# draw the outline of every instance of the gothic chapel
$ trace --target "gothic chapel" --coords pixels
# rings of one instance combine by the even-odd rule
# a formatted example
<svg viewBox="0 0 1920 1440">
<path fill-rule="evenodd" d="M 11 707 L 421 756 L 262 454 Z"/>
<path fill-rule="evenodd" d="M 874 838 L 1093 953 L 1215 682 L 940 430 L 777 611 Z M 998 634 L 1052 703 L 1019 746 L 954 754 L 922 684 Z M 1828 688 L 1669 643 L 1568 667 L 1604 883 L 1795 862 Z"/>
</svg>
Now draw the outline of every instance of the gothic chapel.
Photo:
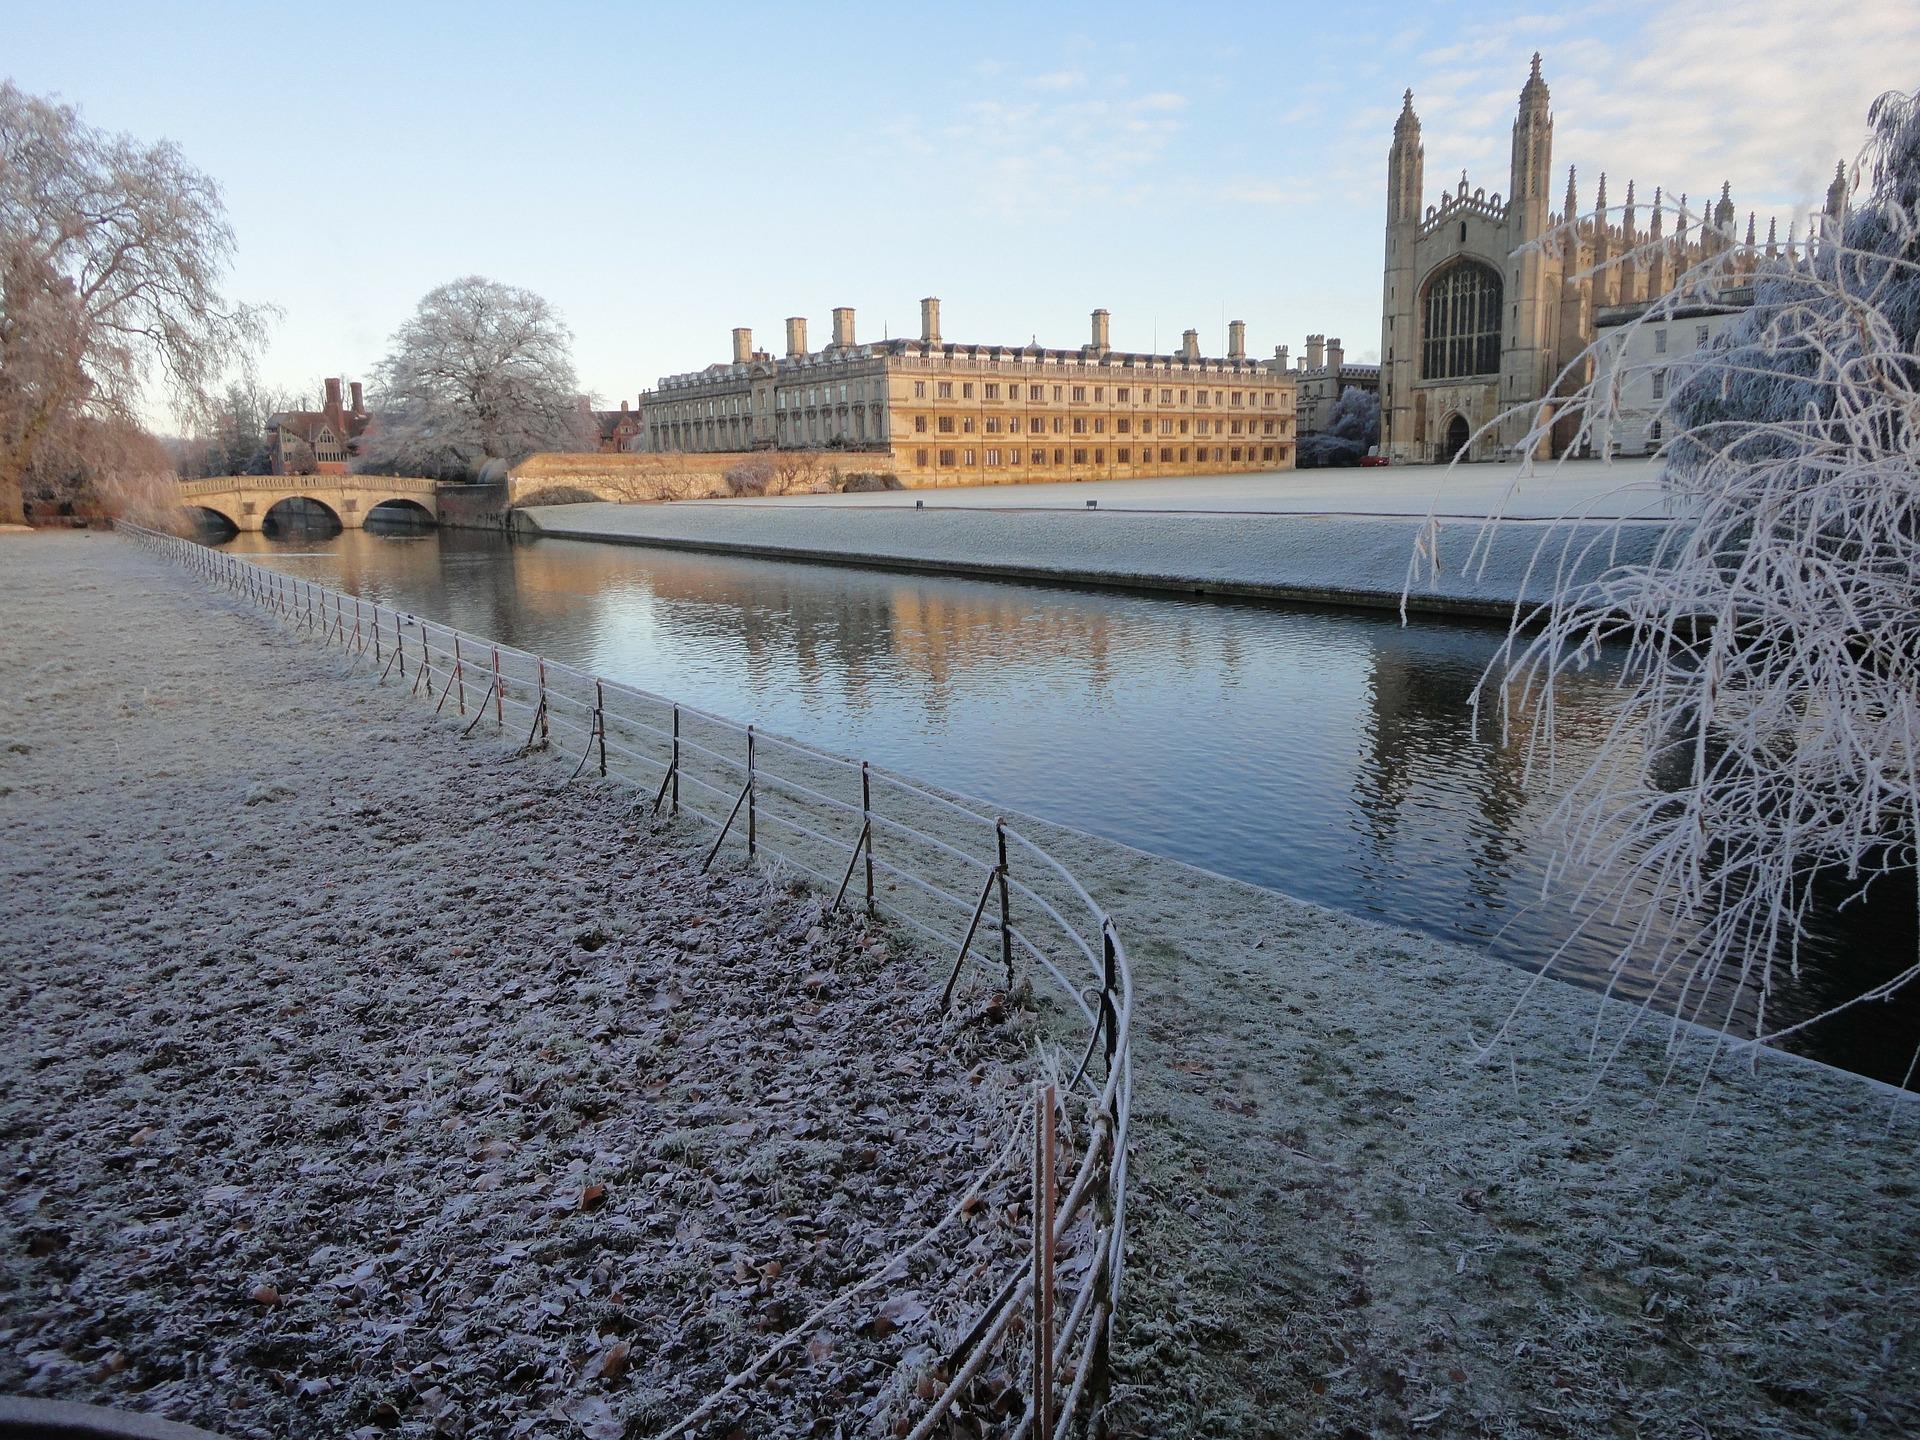
<svg viewBox="0 0 1920 1440">
<path fill-rule="evenodd" d="M 1734 210 L 1726 184 L 1710 216 L 1688 217 L 1668 236 L 1658 190 L 1646 234 L 1639 232 L 1632 182 L 1617 221 L 1609 214 L 1603 173 L 1593 214 L 1583 217 L 1577 209 L 1574 173 L 1569 169 L 1563 210 L 1556 215 L 1549 201 L 1553 121 L 1537 52 L 1513 124 L 1508 195 L 1470 189 L 1464 171 L 1456 190 L 1424 208 L 1421 127 L 1408 90 L 1389 151 L 1382 332 L 1382 454 L 1398 463 L 1446 461 L 1464 448 L 1470 460 L 1514 455 L 1532 424 L 1534 403 L 1585 383 L 1589 361 L 1561 382 L 1559 378 L 1593 341 L 1595 308 L 1646 303 L 1670 290 L 1676 278 L 1715 248 L 1734 244 Z M 1556 426 L 1548 442 L 1556 455 L 1573 442 L 1570 422 Z M 1562 224 L 1567 227 L 1558 244 L 1528 245 Z M 1484 436 L 1476 432 L 1503 416 Z"/>
</svg>

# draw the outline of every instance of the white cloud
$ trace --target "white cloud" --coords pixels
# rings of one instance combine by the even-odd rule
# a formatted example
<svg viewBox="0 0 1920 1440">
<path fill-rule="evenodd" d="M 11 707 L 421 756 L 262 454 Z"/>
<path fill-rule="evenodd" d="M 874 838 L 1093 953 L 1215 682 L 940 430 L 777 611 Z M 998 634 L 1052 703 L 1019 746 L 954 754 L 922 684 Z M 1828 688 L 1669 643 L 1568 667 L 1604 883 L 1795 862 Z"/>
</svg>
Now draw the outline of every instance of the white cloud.
<svg viewBox="0 0 1920 1440">
<path fill-rule="evenodd" d="M 1084 72 L 1072 69 L 1063 69 L 1025 77 L 1023 83 L 1030 89 L 1049 91 L 1065 91 L 1081 88 L 1086 84 L 1087 78 Z"/>
</svg>

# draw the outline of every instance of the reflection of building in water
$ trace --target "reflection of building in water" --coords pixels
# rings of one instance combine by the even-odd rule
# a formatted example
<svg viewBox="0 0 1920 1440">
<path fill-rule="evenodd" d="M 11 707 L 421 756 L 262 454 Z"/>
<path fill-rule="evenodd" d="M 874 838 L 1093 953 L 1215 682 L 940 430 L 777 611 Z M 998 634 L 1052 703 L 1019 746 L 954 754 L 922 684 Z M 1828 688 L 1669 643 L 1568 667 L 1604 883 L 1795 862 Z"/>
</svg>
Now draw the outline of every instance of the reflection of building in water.
<svg viewBox="0 0 1920 1440">
<path fill-rule="evenodd" d="M 894 689 L 905 678 L 921 681 L 930 704 L 951 689 L 1025 668 L 1043 674 L 1056 670 L 1055 657 L 1070 656 L 1097 691 L 1110 685 L 1119 670 L 1150 668 L 1163 675 L 1202 670 L 1230 684 L 1243 663 L 1237 644 L 1223 645 L 1213 628 L 1174 610 L 1173 622 L 1129 627 L 1110 598 L 1051 594 L 1040 600 L 1018 588 L 970 580 L 900 577 L 860 570 L 575 542 L 547 542 L 514 546 L 511 573 L 523 631 L 542 620 L 575 620 L 585 607 L 607 618 L 619 614 L 633 594 L 643 591 L 653 607 L 650 622 L 662 638 L 706 650 L 738 646 L 754 684 L 832 687 L 858 708 L 869 689 Z"/>
</svg>

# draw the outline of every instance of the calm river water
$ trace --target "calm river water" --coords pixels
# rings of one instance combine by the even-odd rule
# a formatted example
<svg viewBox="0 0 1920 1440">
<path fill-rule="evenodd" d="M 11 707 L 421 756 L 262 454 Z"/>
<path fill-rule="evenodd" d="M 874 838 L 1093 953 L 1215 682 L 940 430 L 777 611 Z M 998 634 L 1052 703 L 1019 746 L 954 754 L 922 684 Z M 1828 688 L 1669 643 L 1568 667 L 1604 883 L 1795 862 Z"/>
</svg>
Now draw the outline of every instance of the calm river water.
<svg viewBox="0 0 1920 1440">
<path fill-rule="evenodd" d="M 1501 635 L 1491 626 L 1354 611 L 1241 605 L 932 577 L 464 531 L 389 536 L 354 530 L 325 539 L 239 536 L 224 544 L 315 580 L 1006 805 L 1326 905 L 1484 947 L 1501 960 L 1536 966 L 1569 931 L 1566 911 L 1539 898 L 1550 796 L 1524 778 L 1521 753 L 1472 723 L 1467 698 Z M 1911 962 L 1916 949 L 1912 890 L 1862 911 L 1823 915 L 1801 978 L 1771 1002 L 1770 1017 L 1807 1015 Z M 1898 1082 L 1920 1034 L 1920 997 L 1827 1020 L 1795 1042 L 1810 1054 Z M 1566 693 L 1560 728 L 1575 740 L 1602 727 L 1609 683 L 1598 675 Z M 1613 937 L 1599 931 L 1578 940 L 1556 972 L 1597 984 Z"/>
</svg>

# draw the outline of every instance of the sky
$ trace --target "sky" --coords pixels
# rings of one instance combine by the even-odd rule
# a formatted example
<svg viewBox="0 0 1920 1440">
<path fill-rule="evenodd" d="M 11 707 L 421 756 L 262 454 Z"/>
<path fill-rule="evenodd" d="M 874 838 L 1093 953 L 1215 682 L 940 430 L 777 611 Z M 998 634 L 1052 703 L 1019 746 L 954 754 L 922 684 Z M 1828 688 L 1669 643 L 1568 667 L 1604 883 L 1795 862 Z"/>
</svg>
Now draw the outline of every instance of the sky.
<svg viewBox="0 0 1920 1440">
<path fill-rule="evenodd" d="M 237 241 L 229 293 L 280 310 L 258 370 L 268 383 L 306 390 L 327 374 L 369 379 L 396 328 L 434 285 L 475 273 L 545 295 L 573 328 L 580 383 L 606 405 L 728 355 L 732 326 L 752 326 L 759 347 L 783 351 L 785 316 L 806 315 L 818 347 L 835 305 L 854 306 L 859 339 L 918 333 L 918 298 L 938 294 L 947 341 L 1079 346 L 1092 308 L 1109 308 L 1116 349 L 1172 349 L 1191 326 L 1208 354 L 1224 353 L 1227 321 L 1245 319 L 1255 355 L 1319 332 L 1344 338 L 1348 360 L 1378 359 L 1386 152 L 1405 88 L 1424 124 L 1428 202 L 1460 178 L 1505 193 L 1510 123 L 1535 50 L 1552 93 L 1557 198 L 1574 163 L 1584 206 L 1602 169 L 1617 205 L 1628 178 L 1701 197 L 1729 179 L 1737 208 L 1786 217 L 1818 205 L 1838 159 L 1856 157 L 1874 96 L 1920 85 L 1920 5 L 1910 0 L 1744 0 L 1739 5 L 1623 0 L 1522 12 L 1490 4 L 751 4 L 628 6 L 514 3 L 28 5 L 5 0 L 0 75 L 78 105 L 93 125 L 171 141 L 222 185 Z"/>
</svg>

